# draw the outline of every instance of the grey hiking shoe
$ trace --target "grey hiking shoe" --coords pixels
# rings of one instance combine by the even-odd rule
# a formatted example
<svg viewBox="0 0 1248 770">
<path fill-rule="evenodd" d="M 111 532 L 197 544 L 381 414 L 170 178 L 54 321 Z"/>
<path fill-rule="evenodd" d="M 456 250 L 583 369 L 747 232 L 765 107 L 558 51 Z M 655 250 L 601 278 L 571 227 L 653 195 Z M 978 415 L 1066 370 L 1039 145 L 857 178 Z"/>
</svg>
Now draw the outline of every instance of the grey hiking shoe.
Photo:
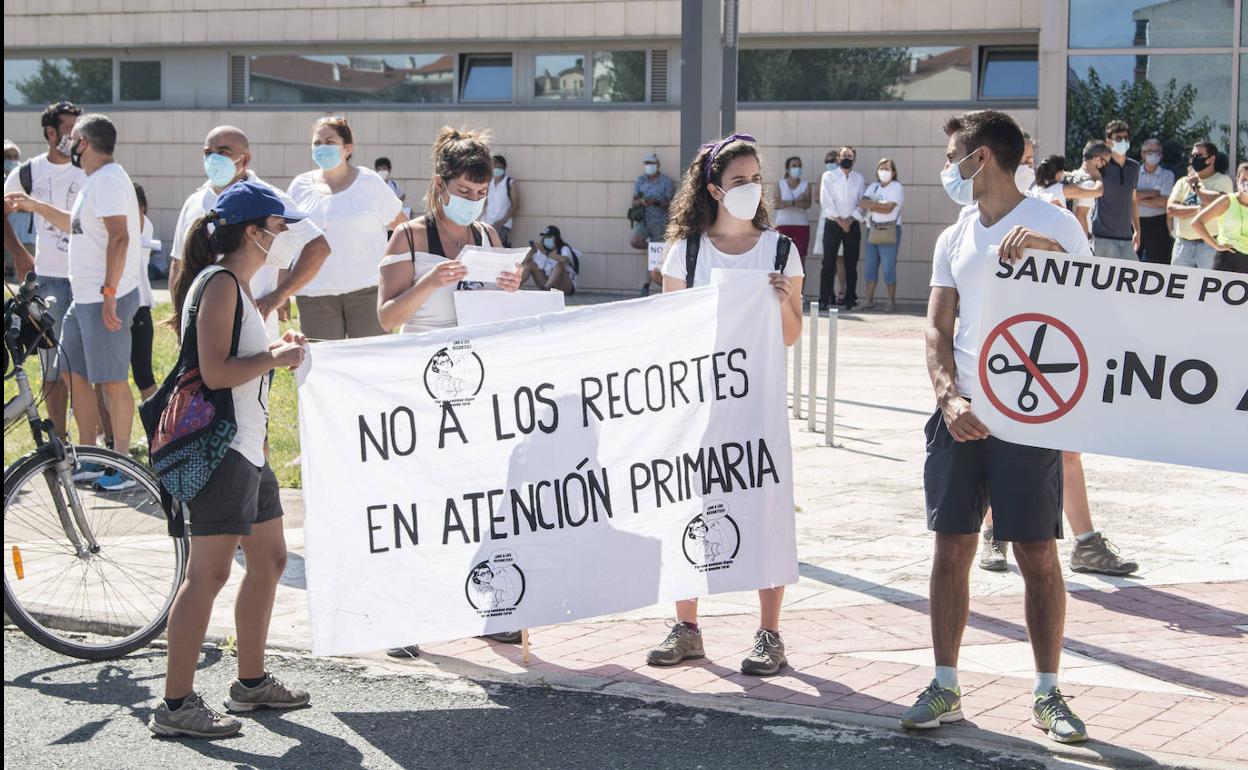
<svg viewBox="0 0 1248 770">
<path fill-rule="evenodd" d="M 197 693 L 192 693 L 183 700 L 182 706 L 175 711 L 169 709 L 163 698 L 154 711 L 148 723 L 149 729 L 158 736 L 170 737 L 181 736 L 204 738 L 216 738 L 234 735 L 241 729 L 241 722 L 233 717 L 221 714 L 211 709 Z"/>
<path fill-rule="evenodd" d="M 1123 559 L 1118 555 L 1118 550 L 1099 532 L 1084 541 L 1075 543 L 1071 555 L 1071 567 L 1073 571 L 1081 573 L 1095 573 L 1116 576 L 1126 576 L 1135 572 L 1140 568 L 1136 562 Z"/>
<path fill-rule="evenodd" d="M 930 729 L 938 727 L 943 723 L 959 721 L 964 718 L 960 708 L 960 690 L 942 688 L 934 678 L 926 689 L 918 698 L 915 704 L 902 713 L 899 721 L 902 728 L 915 729 Z"/>
<path fill-rule="evenodd" d="M 231 684 L 228 698 L 225 702 L 226 708 L 232 712 L 247 712 L 262 708 L 275 709 L 287 709 L 303 707 L 310 703 L 310 695 L 306 690 L 289 688 L 270 674 L 266 674 L 265 680 L 255 687 L 250 688 L 243 685 L 240 681 L 236 680 Z"/>
<path fill-rule="evenodd" d="M 763 676 L 776 674 L 787 662 L 784 643 L 779 634 L 762 629 L 756 632 L 753 651 L 742 661 L 740 670 L 742 674 Z"/>
<path fill-rule="evenodd" d="M 1007 570 L 1008 556 L 1005 544 L 995 539 L 993 529 L 989 527 L 983 529 L 981 556 L 979 564 L 980 568 L 988 571 L 1003 572 Z"/>
<path fill-rule="evenodd" d="M 1074 714 L 1066 702 L 1065 698 L 1057 687 L 1053 687 L 1045 696 L 1036 695 L 1034 701 L 1032 724 L 1036 727 L 1046 731 L 1050 739 L 1062 743 L 1074 743 L 1088 740 L 1084 722 Z"/>
<path fill-rule="evenodd" d="M 704 650 L 700 632 L 684 622 L 678 622 L 670 626 L 670 632 L 660 646 L 650 651 L 647 657 L 647 664 L 654 666 L 669 666 L 676 665 L 687 659 L 696 659 L 704 657 Z"/>
<path fill-rule="evenodd" d="M 419 657 L 420 652 L 418 645 L 407 645 L 402 647 L 390 648 L 385 651 L 387 655 L 394 658 L 409 659 Z"/>
</svg>

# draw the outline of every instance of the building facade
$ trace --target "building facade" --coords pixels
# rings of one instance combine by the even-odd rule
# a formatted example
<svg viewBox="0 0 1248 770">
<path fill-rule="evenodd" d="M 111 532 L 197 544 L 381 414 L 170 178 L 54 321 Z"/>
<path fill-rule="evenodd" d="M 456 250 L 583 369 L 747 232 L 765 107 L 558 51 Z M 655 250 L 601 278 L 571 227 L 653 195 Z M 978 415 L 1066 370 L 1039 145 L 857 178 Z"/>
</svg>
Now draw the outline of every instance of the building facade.
<svg viewBox="0 0 1248 770">
<path fill-rule="evenodd" d="M 311 125 L 322 114 L 345 114 L 353 129 L 359 163 L 386 155 L 416 210 L 430 174 L 429 148 L 437 128 L 445 124 L 489 129 L 523 195 L 514 238 L 521 244 L 552 223 L 583 253 L 581 288 L 636 292 L 644 279 L 645 255 L 630 248 L 625 215 L 644 155 L 656 151 L 667 174 L 680 177 L 680 0 L 542 2 L 449 0 L 6 0 L 4 8 L 4 133 L 30 155 L 43 151 L 37 116 L 46 103 L 66 97 L 112 116 L 119 123 L 119 159 L 146 189 L 158 235 L 169 239 L 182 200 L 203 181 L 200 148 L 206 131 L 220 123 L 236 124 L 250 135 L 257 173 L 278 185 L 309 169 Z M 898 296 L 914 301 L 926 298 L 932 245 L 957 212 L 939 185 L 945 142 L 939 126 L 950 113 L 989 106 L 1007 109 L 1040 141 L 1039 154 L 1060 153 L 1080 135 L 1068 136 L 1067 92 L 1095 72 L 1100 83 L 1193 86 L 1194 95 L 1171 112 L 1187 124 L 1207 123 L 1211 135 L 1232 156 L 1248 141 L 1248 123 L 1237 119 L 1245 89 L 1241 0 L 878 0 L 741 0 L 737 129 L 756 135 L 772 182 L 787 156 L 801 156 L 810 179 L 817 180 L 826 150 L 848 144 L 858 149 L 858 169 L 870 180 L 878 158 L 893 158 L 906 188 Z M 806 270 L 817 273 L 821 258 L 811 256 Z"/>
</svg>

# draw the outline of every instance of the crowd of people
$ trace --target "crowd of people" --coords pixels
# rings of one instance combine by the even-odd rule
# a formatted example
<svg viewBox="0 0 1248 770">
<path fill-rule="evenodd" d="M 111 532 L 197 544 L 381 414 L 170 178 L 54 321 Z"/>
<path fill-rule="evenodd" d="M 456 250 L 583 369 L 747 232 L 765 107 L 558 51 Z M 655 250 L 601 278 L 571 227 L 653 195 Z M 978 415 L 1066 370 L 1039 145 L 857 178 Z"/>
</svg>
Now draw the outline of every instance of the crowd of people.
<svg viewBox="0 0 1248 770">
<path fill-rule="evenodd" d="M 323 117 L 309 127 L 311 165 L 283 190 L 257 177 L 248 136 L 231 125 L 209 130 L 201 150 L 206 181 L 183 202 L 171 247 L 172 330 L 194 351 L 205 386 L 232 393 L 238 430 L 207 485 L 186 503 L 191 549 L 188 571 L 170 612 L 166 690 L 149 723 L 157 734 L 214 737 L 238 732 L 240 721 L 212 709 L 194 690 L 195 669 L 214 601 L 226 582 L 237 547 L 247 554 L 247 573 L 236 601 L 238 673 L 225 702 L 230 711 L 299 707 L 311 701 L 307 691 L 286 686 L 266 670 L 264 648 L 276 587 L 287 559 L 277 481 L 267 459 L 268 394 L 273 370 L 299 366 L 308 342 L 457 327 L 456 290 L 575 289 L 582 255 L 554 225 L 544 228 L 523 259 L 489 284 L 467 281 L 464 249 L 509 246 L 521 196 L 502 156 L 492 153 L 486 133 L 443 128 L 434 139 L 423 214 L 412 218 L 386 158 L 359 167 L 352 131 L 344 117 Z M 1004 570 L 1009 543 L 1026 583 L 1028 628 L 1037 666 L 1032 719 L 1056 741 L 1084 741 L 1087 732 L 1057 687 L 1065 595 L 1056 543 L 1066 518 L 1076 539 L 1070 563 L 1076 571 L 1123 575 L 1137 570 L 1092 525 L 1080 455 L 1011 444 L 989 435 L 968 400 L 978 355 L 977 319 L 988 259 L 1018 260 L 1027 247 L 1122 259 L 1162 259 L 1166 217 L 1176 222 L 1173 264 L 1247 270 L 1248 163 L 1238 169 L 1239 194 L 1221 172 L 1218 148 L 1203 141 L 1192 148 L 1189 174 L 1177 181 L 1160 166 L 1159 141 L 1143 141 L 1143 165 L 1129 157 L 1130 128 L 1117 120 L 1083 150 L 1083 166 L 1068 173 L 1057 155 L 1036 164 L 1034 143 L 1007 113 L 985 110 L 952 117 L 943 127 L 949 141 L 940 183 L 962 212 L 934 247 L 926 357 L 938 407 L 927 422 L 924 479 L 928 525 L 936 534 L 930 598 L 936 669 L 931 685 L 900 719 L 905 728 L 932 728 L 961 718 L 956 662 L 969 600 L 967 577 L 982 541 L 981 568 Z M 154 242 L 144 194 L 114 158 L 118 130 L 109 118 L 61 101 L 40 117 L 47 151 L 23 164 L 6 144 L 5 241 L 21 272 L 34 269 L 57 321 L 60 349 L 44 356 L 44 385 L 56 430 L 67 434 L 70 403 L 81 444 L 109 440 L 120 452 L 128 449 L 135 405 L 128 378 L 147 396 L 157 385 L 151 365 L 154 297 L 145 276 Z M 874 307 L 880 272 L 894 309 L 905 192 L 896 162 L 881 158 L 870 184 L 854 169 L 857 152 L 849 145 L 829 152 L 817 188 L 804 178 L 801 158 L 786 159 L 781 180 L 768 180 L 753 136 L 737 134 L 701 146 L 677 183 L 663 173 L 657 154 L 644 158 L 629 212 L 634 247 L 666 244 L 650 263 L 645 288 L 671 292 L 708 284 L 716 267 L 769 272 L 787 346 L 802 334 L 803 260 L 811 243 L 807 209 L 819 205 L 823 258 L 818 305 L 857 307 L 858 260 L 865 246 L 865 307 Z M 780 630 L 783 587 L 759 590 L 760 621 L 742 673 L 775 675 L 788 661 Z M 665 667 L 704 655 L 695 599 L 676 603 L 676 621 L 646 662 Z M 84 462 L 74 477 L 108 492 L 123 482 Z M 295 299 L 299 329 L 279 333 L 278 321 L 291 319 Z M 844 296 L 837 299 L 837 252 L 842 253 Z M 492 638 L 514 644 L 520 635 L 511 631 Z M 413 644 L 390 653 L 418 656 Z"/>
</svg>

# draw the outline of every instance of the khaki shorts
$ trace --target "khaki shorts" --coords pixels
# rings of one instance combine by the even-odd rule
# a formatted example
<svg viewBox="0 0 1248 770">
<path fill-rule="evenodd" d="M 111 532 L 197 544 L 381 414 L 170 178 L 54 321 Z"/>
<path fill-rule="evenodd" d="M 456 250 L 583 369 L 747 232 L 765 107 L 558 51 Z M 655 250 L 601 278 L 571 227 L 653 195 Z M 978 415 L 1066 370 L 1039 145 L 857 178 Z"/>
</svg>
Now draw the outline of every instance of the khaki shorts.
<svg viewBox="0 0 1248 770">
<path fill-rule="evenodd" d="M 370 287 L 345 294 L 325 296 L 300 296 L 296 297 L 301 331 L 312 341 L 358 338 L 385 335 L 386 331 L 381 327 L 377 314 L 377 287 Z"/>
</svg>

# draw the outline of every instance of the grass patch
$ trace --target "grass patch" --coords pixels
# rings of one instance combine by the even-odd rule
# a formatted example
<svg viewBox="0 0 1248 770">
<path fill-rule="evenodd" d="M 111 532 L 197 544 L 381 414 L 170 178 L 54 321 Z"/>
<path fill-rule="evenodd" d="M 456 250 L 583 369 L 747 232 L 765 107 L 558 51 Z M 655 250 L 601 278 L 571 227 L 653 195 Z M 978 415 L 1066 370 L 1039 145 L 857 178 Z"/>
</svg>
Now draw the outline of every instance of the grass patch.
<svg viewBox="0 0 1248 770">
<path fill-rule="evenodd" d="M 299 430 L 295 381 L 292 372 L 282 369 L 275 373 L 269 397 L 269 461 L 282 487 L 301 487 L 300 466 L 290 464 L 299 454 Z M 179 350 L 176 335 L 161 322 L 171 314 L 172 310 L 170 303 L 162 303 L 153 308 L 152 312 L 155 323 L 155 332 L 153 344 L 153 370 L 159 384 L 176 363 Z M 35 447 L 27 424 L 21 420 L 4 437 L 4 461 L 6 468 Z M 38 356 L 33 356 L 27 360 L 25 368 L 34 392 L 39 395 L 42 385 L 42 374 Z M 144 434 L 136 412 L 133 425 L 132 441 L 141 445 Z M 10 378 L 4 381 L 4 398 L 6 402 L 15 396 L 17 391 L 16 383 Z M 76 430 L 71 417 L 70 422 L 71 433 L 77 441 Z M 132 382 L 131 387 L 137 402 L 140 397 Z M 46 406 L 40 406 L 40 413 L 47 418 Z"/>
</svg>

